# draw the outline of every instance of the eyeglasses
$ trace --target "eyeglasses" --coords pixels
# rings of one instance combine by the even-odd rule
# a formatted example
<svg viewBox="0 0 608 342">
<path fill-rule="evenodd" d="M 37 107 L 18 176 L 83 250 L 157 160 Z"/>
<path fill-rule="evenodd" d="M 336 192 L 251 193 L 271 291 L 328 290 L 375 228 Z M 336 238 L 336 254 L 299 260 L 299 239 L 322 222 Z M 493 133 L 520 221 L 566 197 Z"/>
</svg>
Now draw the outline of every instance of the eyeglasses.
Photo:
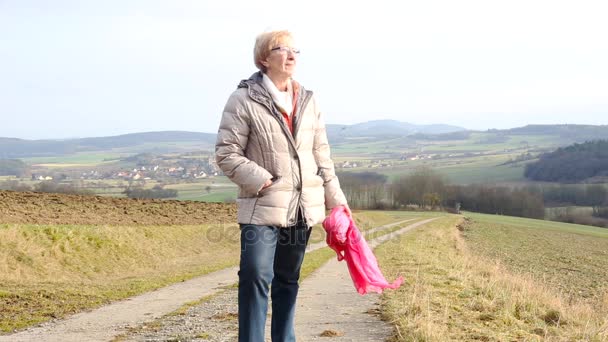
<svg viewBox="0 0 608 342">
<path fill-rule="evenodd" d="M 287 53 L 291 52 L 296 55 L 298 55 L 300 54 L 300 50 L 296 48 L 284 46 L 279 46 L 281 47 L 276 47 L 271 49 L 271 51 L 278 51 L 283 54 L 287 54 Z"/>
</svg>

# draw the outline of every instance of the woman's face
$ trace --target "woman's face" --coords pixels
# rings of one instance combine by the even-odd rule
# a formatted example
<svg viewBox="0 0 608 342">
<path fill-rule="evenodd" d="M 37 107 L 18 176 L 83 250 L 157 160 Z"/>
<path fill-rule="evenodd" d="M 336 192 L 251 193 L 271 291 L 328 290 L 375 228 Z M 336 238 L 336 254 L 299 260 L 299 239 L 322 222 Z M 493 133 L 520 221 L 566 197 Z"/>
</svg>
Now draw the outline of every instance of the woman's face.
<svg viewBox="0 0 608 342">
<path fill-rule="evenodd" d="M 283 37 L 276 46 L 272 46 L 273 51 L 271 51 L 264 64 L 267 69 L 267 74 L 273 74 L 278 76 L 289 77 L 293 75 L 296 64 L 297 55 L 294 51 L 293 39 L 290 37 Z"/>
</svg>

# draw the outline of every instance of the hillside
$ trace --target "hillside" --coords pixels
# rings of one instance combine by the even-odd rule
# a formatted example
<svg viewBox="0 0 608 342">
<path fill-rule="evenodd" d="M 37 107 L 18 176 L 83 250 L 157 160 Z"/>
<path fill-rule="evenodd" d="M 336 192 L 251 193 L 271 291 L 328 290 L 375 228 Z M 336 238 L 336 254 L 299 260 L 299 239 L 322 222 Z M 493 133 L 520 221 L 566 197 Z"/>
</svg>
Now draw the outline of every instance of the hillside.
<svg viewBox="0 0 608 342">
<path fill-rule="evenodd" d="M 373 137 L 383 139 L 389 137 L 402 137 L 414 134 L 438 135 L 440 134 L 467 131 L 463 127 L 441 124 L 419 125 L 393 120 L 374 120 L 366 122 L 350 125 L 343 125 L 327 124 L 328 139 L 333 143 L 342 141 L 348 137 L 355 137 L 359 138 L 366 137 Z"/>
<path fill-rule="evenodd" d="M 0 159 L 67 155 L 79 152 L 87 152 L 102 151 L 114 149 L 135 148 L 135 153 L 151 151 L 157 152 L 180 151 L 185 149 L 178 147 L 170 147 L 176 143 L 194 143 L 194 148 L 212 148 L 215 143 L 216 134 L 180 131 L 163 131 L 159 132 L 149 132 L 128 134 L 115 136 L 86 138 L 62 140 L 30 140 L 11 138 L 0 138 Z"/>
<path fill-rule="evenodd" d="M 551 135 L 558 136 L 565 140 L 580 142 L 589 140 L 606 139 L 608 138 L 608 125 L 584 125 L 566 124 L 564 125 L 527 125 L 523 127 L 509 129 L 507 130 L 501 130 L 498 132 L 503 132 L 507 134 L 522 135 Z"/>
<path fill-rule="evenodd" d="M 558 149 L 550 153 L 545 153 L 540 156 L 538 161 L 526 165 L 525 172 L 525 176 L 533 180 L 540 181 L 563 182 L 580 182 L 594 178 L 608 178 L 608 140 L 597 140 L 588 142 L 581 144 L 576 144 Z"/>
</svg>

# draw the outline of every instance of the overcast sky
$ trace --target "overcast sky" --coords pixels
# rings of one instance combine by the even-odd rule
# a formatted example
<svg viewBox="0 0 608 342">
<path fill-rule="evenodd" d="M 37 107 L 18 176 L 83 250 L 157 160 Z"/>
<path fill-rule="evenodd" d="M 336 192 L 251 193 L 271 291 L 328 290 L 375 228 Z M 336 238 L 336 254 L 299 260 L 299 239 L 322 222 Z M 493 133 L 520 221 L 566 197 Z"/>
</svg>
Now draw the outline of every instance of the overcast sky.
<svg viewBox="0 0 608 342">
<path fill-rule="evenodd" d="M 97 136 L 160 130 L 216 131 L 225 101 L 240 80 L 256 72 L 251 53 L 256 35 L 268 29 L 291 29 L 301 50 L 295 78 L 317 95 L 328 123 L 350 124 L 375 119 L 392 119 L 419 124 L 444 123 L 474 129 L 507 128 L 533 124 L 608 124 L 608 1 L 511 0 L 337 1 L 309 1 L 94 0 L 0 0 L 0 136 L 34 139 Z"/>
</svg>

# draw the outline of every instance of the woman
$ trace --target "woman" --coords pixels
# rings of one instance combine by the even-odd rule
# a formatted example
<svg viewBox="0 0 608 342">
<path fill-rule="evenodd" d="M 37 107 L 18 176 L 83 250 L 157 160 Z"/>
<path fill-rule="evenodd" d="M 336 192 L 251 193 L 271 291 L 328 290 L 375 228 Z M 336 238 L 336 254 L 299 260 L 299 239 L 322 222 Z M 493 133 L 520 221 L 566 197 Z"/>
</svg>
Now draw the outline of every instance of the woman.
<svg viewBox="0 0 608 342">
<path fill-rule="evenodd" d="M 312 93 L 292 79 L 299 51 L 294 45 L 292 34 L 287 31 L 272 31 L 257 36 L 254 51 L 254 62 L 259 71 L 240 83 L 228 100 L 221 121 L 216 142 L 216 161 L 226 176 L 238 185 L 238 221 L 241 231 L 241 247 L 238 300 L 239 306 L 239 341 L 263 342 L 268 302 L 269 283 L 272 282 L 272 314 L 271 335 L 273 341 L 295 341 L 294 324 L 295 303 L 298 290 L 298 280 L 307 242 L 313 225 L 322 221 L 326 210 L 347 203 L 334 170 L 323 119 Z"/>
</svg>

